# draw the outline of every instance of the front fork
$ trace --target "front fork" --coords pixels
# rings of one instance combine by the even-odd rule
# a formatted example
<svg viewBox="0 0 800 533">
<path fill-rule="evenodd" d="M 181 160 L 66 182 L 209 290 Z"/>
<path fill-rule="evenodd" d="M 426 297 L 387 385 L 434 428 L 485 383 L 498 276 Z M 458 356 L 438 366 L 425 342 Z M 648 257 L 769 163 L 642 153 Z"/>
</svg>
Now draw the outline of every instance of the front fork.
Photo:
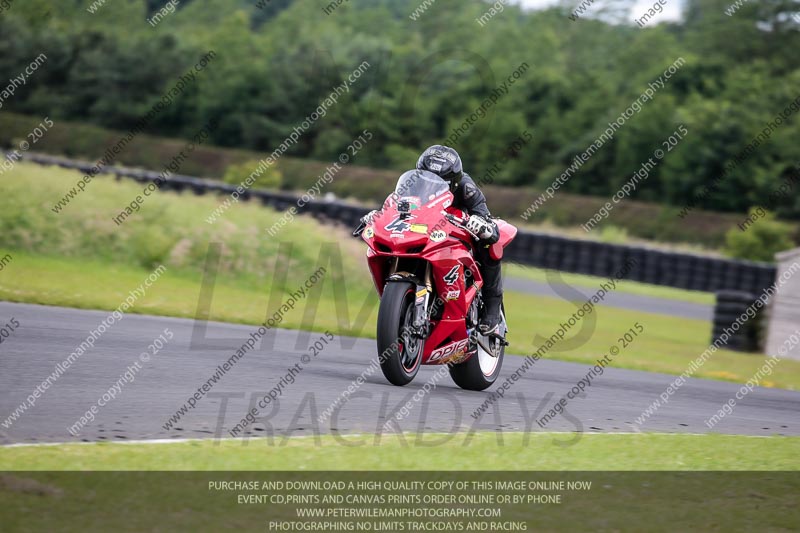
<svg viewBox="0 0 800 533">
<path fill-rule="evenodd" d="M 417 284 L 416 289 L 415 305 L 413 325 L 414 334 L 422 338 L 427 338 L 430 332 L 430 322 L 428 318 L 428 308 L 432 292 L 431 269 L 431 264 L 427 263 L 424 281 L 424 285 Z"/>
</svg>

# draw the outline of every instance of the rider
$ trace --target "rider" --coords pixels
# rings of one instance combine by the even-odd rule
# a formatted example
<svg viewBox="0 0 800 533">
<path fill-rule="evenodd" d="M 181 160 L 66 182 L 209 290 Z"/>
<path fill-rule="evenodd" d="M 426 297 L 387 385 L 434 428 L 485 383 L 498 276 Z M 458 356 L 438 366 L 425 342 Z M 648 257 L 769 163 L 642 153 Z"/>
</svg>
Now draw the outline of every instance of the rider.
<svg viewBox="0 0 800 533">
<path fill-rule="evenodd" d="M 492 258 L 488 248 L 499 240 L 499 231 L 497 225 L 492 219 L 484 195 L 470 176 L 463 171 L 461 158 L 455 149 L 440 145 L 433 145 L 426 149 L 418 159 L 417 168 L 434 173 L 447 182 L 454 197 L 453 207 L 467 212 L 471 216 L 465 226 L 481 240 L 475 247 L 476 258 L 479 263 L 484 284 L 482 291 L 485 308 L 479 327 L 481 334 L 487 335 L 496 331 L 501 321 L 500 311 L 503 293 L 501 271 L 501 262 Z M 367 222 L 375 211 L 364 217 Z"/>
</svg>

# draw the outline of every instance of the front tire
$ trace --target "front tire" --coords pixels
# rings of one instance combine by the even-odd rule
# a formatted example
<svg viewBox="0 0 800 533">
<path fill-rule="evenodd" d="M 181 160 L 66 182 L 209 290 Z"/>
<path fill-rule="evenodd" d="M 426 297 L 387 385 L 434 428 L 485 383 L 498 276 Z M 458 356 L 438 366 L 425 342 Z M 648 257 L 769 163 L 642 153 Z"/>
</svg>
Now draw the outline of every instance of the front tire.
<svg viewBox="0 0 800 533">
<path fill-rule="evenodd" d="M 467 390 L 481 391 L 491 386 L 499 376 L 504 357 L 505 346 L 498 344 L 496 348 L 493 342 L 500 342 L 496 340 L 492 341 L 488 337 L 478 336 L 486 346 L 496 349 L 498 353 L 497 357 L 490 355 L 479 345 L 476 353 L 465 362 L 450 366 L 450 375 L 454 382 L 460 387 Z M 500 327 L 504 337 L 508 334 L 504 311 L 501 311 L 501 322 Z"/>
<path fill-rule="evenodd" d="M 389 282 L 386 286 L 380 302 L 377 325 L 377 344 L 381 368 L 384 375 L 389 382 L 398 386 L 403 386 L 411 382 L 418 372 L 422 358 L 424 340 L 414 336 L 408 331 L 413 322 L 415 297 L 415 287 L 412 283 L 400 282 Z"/>
</svg>

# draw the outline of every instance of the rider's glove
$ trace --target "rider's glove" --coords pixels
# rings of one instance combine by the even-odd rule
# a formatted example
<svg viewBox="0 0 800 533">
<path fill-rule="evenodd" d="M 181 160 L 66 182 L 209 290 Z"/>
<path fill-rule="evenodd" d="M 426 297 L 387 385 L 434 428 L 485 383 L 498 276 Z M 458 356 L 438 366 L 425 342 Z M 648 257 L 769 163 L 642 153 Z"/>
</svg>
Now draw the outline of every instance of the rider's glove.
<svg viewBox="0 0 800 533">
<path fill-rule="evenodd" d="M 375 216 L 378 212 L 377 210 L 373 210 L 361 218 L 361 222 L 365 224 L 366 225 L 370 224 Z"/>
<path fill-rule="evenodd" d="M 477 215 L 471 215 L 466 225 L 467 229 L 481 239 L 489 239 L 494 233 L 494 228 L 493 224 L 489 222 L 482 217 Z"/>
</svg>

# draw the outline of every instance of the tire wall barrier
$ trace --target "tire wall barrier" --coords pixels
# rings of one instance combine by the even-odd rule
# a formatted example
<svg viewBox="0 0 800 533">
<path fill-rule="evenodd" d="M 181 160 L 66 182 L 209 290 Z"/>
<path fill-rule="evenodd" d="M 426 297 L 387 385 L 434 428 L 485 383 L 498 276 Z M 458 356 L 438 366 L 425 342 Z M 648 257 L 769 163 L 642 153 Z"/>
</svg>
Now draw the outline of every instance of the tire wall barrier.
<svg viewBox="0 0 800 533">
<path fill-rule="evenodd" d="M 684 289 L 725 294 L 730 291 L 752 295 L 758 294 L 775 281 L 776 267 L 772 264 L 726 259 L 623 245 L 609 244 L 521 230 L 506 251 L 506 258 L 511 261 L 530 266 L 602 277 L 612 276 L 633 258 L 636 262 L 623 279 Z M 326 223 L 337 222 L 353 228 L 369 208 L 336 200 L 316 199 L 306 204 L 298 211 L 312 216 Z M 210 193 L 227 195 L 237 190 L 235 186 L 221 182 L 180 175 L 173 175 L 160 186 L 161 190 L 190 191 L 199 195 Z M 285 210 L 297 205 L 299 197 L 290 193 L 262 190 L 250 190 L 241 196 L 244 200 L 256 200 L 277 210 Z M 92 163 L 26 152 L 21 159 L 43 165 L 54 165 L 87 173 L 93 167 Z M 159 176 L 158 172 L 118 167 L 104 167 L 100 173 L 115 175 L 117 179 L 132 179 L 141 183 L 155 181 Z M 722 303 L 718 303 L 720 317 L 728 318 L 734 301 L 723 295 Z M 5 157 L 14 157 L 8 152 Z"/>
<path fill-rule="evenodd" d="M 715 307 L 711 343 L 716 342 L 724 334 L 728 335 L 727 341 L 722 347 L 735 351 L 746 352 L 760 352 L 764 342 L 762 332 L 766 330 L 762 327 L 764 318 L 763 309 L 752 318 L 745 314 L 746 310 L 754 303 L 757 298 L 756 294 L 738 291 L 719 291 L 717 295 L 717 301 Z M 741 319 L 744 314 L 746 321 Z"/>
</svg>

